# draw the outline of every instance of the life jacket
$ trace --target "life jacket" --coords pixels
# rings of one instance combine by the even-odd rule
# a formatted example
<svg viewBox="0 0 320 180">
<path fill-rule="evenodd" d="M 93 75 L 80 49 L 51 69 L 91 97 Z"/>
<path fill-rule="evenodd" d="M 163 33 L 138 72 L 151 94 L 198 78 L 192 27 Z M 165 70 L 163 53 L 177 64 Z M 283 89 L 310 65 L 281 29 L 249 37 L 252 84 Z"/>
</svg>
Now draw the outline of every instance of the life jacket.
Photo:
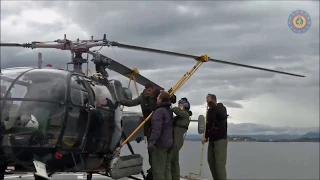
<svg viewBox="0 0 320 180">
<path fill-rule="evenodd" d="M 227 138 L 227 131 L 228 125 L 227 120 L 228 116 L 226 107 L 221 103 L 218 103 L 214 109 L 211 106 L 207 111 L 207 132 L 210 140 L 214 141 L 222 139 Z"/>
</svg>

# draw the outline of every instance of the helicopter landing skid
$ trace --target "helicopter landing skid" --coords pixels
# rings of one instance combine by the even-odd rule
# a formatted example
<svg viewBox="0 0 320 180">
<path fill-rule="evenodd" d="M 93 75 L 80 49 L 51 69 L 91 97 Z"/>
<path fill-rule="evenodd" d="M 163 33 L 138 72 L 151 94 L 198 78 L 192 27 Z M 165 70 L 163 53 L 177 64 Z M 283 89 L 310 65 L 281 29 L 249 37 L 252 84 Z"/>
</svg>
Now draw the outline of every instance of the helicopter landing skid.
<svg viewBox="0 0 320 180">
<path fill-rule="evenodd" d="M 132 155 L 135 154 L 133 148 L 130 143 L 131 142 L 128 142 L 126 143 Z M 146 177 L 143 170 L 140 171 L 142 172 L 140 172 L 144 180 L 145 178 L 146 180 Z M 124 132 L 122 132 L 122 135 L 125 140 L 127 138 Z M 135 179 L 136 180 L 136 178 L 131 176 L 128 176 L 128 178 Z"/>
<path fill-rule="evenodd" d="M 110 172 L 111 178 L 115 179 L 119 179 L 125 177 L 129 177 L 129 176 L 141 173 L 142 170 L 143 158 L 140 154 L 132 154 L 134 155 L 129 155 L 116 157 L 111 160 L 110 165 Z"/>
</svg>

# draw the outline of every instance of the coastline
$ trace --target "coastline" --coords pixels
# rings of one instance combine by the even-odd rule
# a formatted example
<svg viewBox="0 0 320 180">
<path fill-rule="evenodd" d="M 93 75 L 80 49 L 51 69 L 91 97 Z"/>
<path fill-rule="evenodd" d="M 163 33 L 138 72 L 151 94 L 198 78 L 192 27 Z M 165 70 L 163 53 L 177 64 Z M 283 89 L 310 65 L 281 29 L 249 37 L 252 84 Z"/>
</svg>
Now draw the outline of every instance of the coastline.
<svg viewBox="0 0 320 180">
<path fill-rule="evenodd" d="M 318 142 L 318 143 L 320 142 L 320 138 L 308 138 L 290 139 L 255 139 L 248 137 L 228 137 L 228 141 L 231 142 Z M 201 139 L 193 139 L 185 138 L 186 141 L 201 141 Z"/>
</svg>

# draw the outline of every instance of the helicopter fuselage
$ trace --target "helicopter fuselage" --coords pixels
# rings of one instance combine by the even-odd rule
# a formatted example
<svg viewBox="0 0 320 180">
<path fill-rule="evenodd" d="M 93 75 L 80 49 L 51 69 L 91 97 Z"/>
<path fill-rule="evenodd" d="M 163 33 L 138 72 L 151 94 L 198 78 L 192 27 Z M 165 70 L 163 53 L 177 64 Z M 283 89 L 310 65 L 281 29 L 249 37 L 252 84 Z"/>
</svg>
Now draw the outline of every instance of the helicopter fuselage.
<svg viewBox="0 0 320 180">
<path fill-rule="evenodd" d="M 120 155 L 115 153 L 115 148 L 119 146 L 123 133 L 128 134 L 135 124 L 137 126 L 140 122 L 140 115 L 131 113 L 128 122 L 122 123 L 124 115 L 117 101 L 125 99 L 132 98 L 132 94 L 128 89 L 124 89 L 120 81 L 114 80 L 109 80 L 103 84 L 79 73 L 63 70 L 51 69 L 14 68 L 16 69 L 6 69 L 2 71 L 1 80 L 1 96 L 0 102 L 1 122 L 2 126 L 0 143 L 0 161 L 7 162 L 14 162 L 16 171 L 34 171 L 33 160 L 37 160 L 46 164 L 48 172 L 67 171 L 92 171 L 104 169 L 108 169 L 113 158 Z M 142 130 L 140 133 L 136 134 L 136 138 L 143 136 Z M 131 123 L 130 126 L 122 126 L 127 123 Z"/>
</svg>

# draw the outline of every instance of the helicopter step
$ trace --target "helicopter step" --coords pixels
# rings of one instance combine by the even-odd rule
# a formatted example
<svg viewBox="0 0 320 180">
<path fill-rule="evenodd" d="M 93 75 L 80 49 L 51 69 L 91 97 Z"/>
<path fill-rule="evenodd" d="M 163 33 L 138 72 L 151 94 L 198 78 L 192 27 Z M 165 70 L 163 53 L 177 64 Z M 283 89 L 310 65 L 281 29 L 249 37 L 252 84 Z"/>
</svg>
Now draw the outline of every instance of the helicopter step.
<svg viewBox="0 0 320 180">
<path fill-rule="evenodd" d="M 139 174 L 142 170 L 143 166 L 143 157 L 139 154 L 132 154 L 134 155 L 129 155 L 116 157 L 111 160 L 110 165 L 110 171 L 111 178 L 116 179 L 118 179 L 126 177 L 133 175 Z"/>
</svg>

